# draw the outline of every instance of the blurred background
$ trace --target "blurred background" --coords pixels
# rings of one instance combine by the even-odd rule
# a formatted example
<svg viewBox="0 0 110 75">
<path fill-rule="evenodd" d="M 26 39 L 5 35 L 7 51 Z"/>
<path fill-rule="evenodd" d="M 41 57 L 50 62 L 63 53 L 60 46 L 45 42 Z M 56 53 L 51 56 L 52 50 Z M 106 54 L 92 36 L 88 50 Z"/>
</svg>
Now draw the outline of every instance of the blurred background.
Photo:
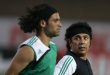
<svg viewBox="0 0 110 75">
<path fill-rule="evenodd" d="M 9 67 L 10 61 L 15 54 L 17 50 L 18 45 L 29 37 L 33 35 L 31 34 L 25 34 L 19 29 L 18 22 L 18 17 L 25 14 L 26 12 L 26 8 L 31 8 L 36 5 L 43 3 L 46 3 L 51 5 L 52 6 L 53 6 L 59 10 L 63 27 L 62 28 L 60 36 L 52 39 L 59 47 L 59 50 L 57 62 L 65 54 L 66 50 L 65 42 L 64 39 L 65 29 L 70 25 L 78 21 L 84 21 L 88 22 L 93 29 L 93 39 L 91 48 L 89 54 L 89 59 L 92 66 L 93 71 L 94 75 L 110 75 L 110 0 L 70 0 L 0 0 L 0 75 L 4 75 L 3 74 L 7 69 Z"/>
</svg>

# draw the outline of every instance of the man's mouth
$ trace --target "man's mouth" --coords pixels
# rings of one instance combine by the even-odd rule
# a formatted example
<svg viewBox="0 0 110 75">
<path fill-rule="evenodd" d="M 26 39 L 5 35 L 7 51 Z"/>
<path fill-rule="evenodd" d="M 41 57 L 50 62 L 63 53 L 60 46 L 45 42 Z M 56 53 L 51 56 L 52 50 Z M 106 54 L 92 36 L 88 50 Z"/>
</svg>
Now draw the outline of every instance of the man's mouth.
<svg viewBox="0 0 110 75">
<path fill-rule="evenodd" d="M 86 48 L 84 47 L 79 47 L 79 49 L 83 50 L 84 49 Z"/>
</svg>

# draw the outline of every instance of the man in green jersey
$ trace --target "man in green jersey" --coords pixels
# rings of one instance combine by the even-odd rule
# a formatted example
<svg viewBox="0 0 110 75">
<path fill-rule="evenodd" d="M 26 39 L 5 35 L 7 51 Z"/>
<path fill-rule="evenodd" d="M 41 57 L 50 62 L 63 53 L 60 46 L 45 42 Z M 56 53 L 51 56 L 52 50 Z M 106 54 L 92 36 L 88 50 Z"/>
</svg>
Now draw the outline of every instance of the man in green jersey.
<svg viewBox="0 0 110 75">
<path fill-rule="evenodd" d="M 20 19 L 19 24 L 21 29 L 26 33 L 30 33 L 35 32 L 36 34 L 36 35 L 31 37 L 25 41 L 21 44 L 20 45 L 17 52 L 12 61 L 5 75 L 53 75 L 54 69 L 56 63 L 57 49 L 56 45 L 52 42 L 51 41 L 52 38 L 58 36 L 60 32 L 61 26 L 62 26 L 60 20 L 59 12 L 54 8 L 46 4 L 42 4 L 37 6 L 36 6 L 29 10 L 27 15 L 23 16 L 18 19 Z"/>
</svg>

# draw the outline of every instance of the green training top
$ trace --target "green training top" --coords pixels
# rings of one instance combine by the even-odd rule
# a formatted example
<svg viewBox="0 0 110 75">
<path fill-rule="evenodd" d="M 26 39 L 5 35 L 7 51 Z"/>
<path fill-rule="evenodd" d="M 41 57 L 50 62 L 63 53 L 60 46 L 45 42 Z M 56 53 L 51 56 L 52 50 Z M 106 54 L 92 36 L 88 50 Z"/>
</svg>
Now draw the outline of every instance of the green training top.
<svg viewBox="0 0 110 75">
<path fill-rule="evenodd" d="M 54 70 L 56 62 L 57 50 L 58 50 L 56 45 L 52 42 L 50 42 L 49 47 L 45 46 L 38 37 L 35 36 L 27 40 L 23 43 L 20 45 L 20 47 L 24 45 L 26 45 L 30 46 L 33 50 L 35 54 L 34 60 L 25 68 L 18 74 L 21 75 L 53 75 Z"/>
</svg>

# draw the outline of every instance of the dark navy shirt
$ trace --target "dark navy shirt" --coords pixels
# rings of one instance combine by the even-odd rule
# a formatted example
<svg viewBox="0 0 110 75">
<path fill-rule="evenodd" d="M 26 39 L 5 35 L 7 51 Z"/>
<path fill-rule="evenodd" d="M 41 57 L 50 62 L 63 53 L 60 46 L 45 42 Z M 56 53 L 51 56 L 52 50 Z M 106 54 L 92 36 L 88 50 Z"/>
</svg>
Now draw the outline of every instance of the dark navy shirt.
<svg viewBox="0 0 110 75">
<path fill-rule="evenodd" d="M 67 55 L 71 55 L 75 60 L 77 65 L 75 73 L 71 74 L 74 75 L 93 75 L 93 74 L 90 64 L 88 60 L 84 60 L 79 57 L 79 56 L 74 53 L 70 51 L 69 52 L 68 50 Z"/>
</svg>

